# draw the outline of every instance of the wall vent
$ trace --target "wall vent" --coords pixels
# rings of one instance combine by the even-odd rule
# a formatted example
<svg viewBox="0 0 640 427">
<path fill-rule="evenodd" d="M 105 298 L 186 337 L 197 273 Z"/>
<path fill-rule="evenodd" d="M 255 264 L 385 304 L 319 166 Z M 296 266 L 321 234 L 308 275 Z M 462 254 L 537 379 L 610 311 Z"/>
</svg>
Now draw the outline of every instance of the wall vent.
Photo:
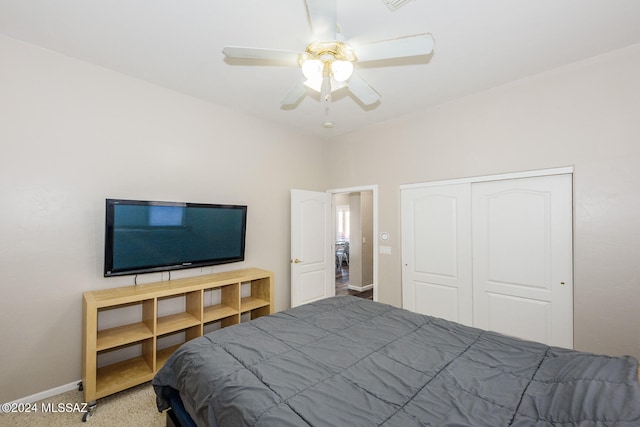
<svg viewBox="0 0 640 427">
<path fill-rule="evenodd" d="M 392 11 L 394 11 L 405 5 L 407 3 L 413 0 L 383 0 L 383 3 Z"/>
</svg>

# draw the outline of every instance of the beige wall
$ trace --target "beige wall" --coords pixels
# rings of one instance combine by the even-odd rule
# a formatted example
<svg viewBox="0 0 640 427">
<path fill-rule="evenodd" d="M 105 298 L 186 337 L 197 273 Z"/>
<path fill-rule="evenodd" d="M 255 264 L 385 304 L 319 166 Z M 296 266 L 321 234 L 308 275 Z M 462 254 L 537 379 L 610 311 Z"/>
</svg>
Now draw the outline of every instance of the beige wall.
<svg viewBox="0 0 640 427">
<path fill-rule="evenodd" d="M 379 300 L 396 305 L 401 305 L 401 254 L 399 212 L 399 188 L 401 184 L 566 166 L 574 166 L 574 263 L 575 345 L 577 349 L 616 355 L 630 354 L 640 358 L 640 340 L 637 333 L 640 320 L 640 44 L 610 54 L 468 97 L 428 111 L 420 112 L 333 140 L 328 146 L 329 152 L 342 152 L 328 163 L 328 187 L 333 188 L 379 184 L 379 230 L 391 232 L 392 255 L 379 255 Z"/>
<path fill-rule="evenodd" d="M 105 197 L 180 201 L 248 204 L 247 250 L 245 263 L 202 269 L 206 272 L 253 266 L 275 270 L 275 310 L 289 308 L 289 188 L 324 190 L 323 141 L 313 141 L 258 120 L 109 71 L 0 36 L 0 224 L 0 343 L 0 402 L 6 402 L 76 381 L 80 378 L 81 354 L 81 296 L 84 291 L 133 284 L 133 277 L 102 278 Z M 139 276 L 139 282 L 161 280 L 161 275 Z"/>
<path fill-rule="evenodd" d="M 350 228 L 349 245 L 349 284 L 358 287 L 362 286 L 362 243 L 361 202 L 360 197 L 360 193 L 356 192 L 357 193 L 349 193 Z"/>
</svg>

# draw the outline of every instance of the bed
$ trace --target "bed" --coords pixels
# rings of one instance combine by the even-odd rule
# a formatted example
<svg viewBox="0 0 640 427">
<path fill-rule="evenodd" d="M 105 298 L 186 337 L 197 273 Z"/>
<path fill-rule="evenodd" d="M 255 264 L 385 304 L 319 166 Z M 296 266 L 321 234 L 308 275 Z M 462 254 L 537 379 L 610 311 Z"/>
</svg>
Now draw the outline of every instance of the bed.
<svg viewBox="0 0 640 427">
<path fill-rule="evenodd" d="M 638 383 L 638 361 L 632 357 L 612 357 L 569 350 L 517 339 L 351 296 L 340 296 L 322 300 L 219 330 L 188 342 L 178 349 L 158 372 L 152 381 L 160 412 L 170 408 L 200 426 L 366 426 L 405 427 L 430 425 L 445 426 L 640 426 L 640 387 Z"/>
</svg>

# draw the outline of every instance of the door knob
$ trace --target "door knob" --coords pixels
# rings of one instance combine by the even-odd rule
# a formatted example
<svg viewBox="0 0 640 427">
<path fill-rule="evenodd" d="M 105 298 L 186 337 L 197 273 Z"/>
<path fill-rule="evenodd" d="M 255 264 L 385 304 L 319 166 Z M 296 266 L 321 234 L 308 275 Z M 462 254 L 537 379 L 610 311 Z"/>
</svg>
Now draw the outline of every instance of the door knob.
<svg viewBox="0 0 640 427">
<path fill-rule="evenodd" d="M 299 263 L 303 262 L 303 261 L 296 258 L 296 259 L 290 261 L 293 263 L 297 263 L 295 264 Z"/>
</svg>

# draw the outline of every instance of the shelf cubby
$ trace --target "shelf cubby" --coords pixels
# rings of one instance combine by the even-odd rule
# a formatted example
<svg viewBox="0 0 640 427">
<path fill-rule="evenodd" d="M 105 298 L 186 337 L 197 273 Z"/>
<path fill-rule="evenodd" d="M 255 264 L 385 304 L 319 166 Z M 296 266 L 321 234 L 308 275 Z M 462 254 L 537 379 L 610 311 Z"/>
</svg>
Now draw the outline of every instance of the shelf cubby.
<svg viewBox="0 0 640 427">
<path fill-rule="evenodd" d="M 223 327 L 239 323 L 240 319 L 240 283 L 236 283 L 216 289 L 208 289 L 206 294 L 212 294 L 217 291 L 219 294 L 219 302 L 215 304 L 205 305 L 203 311 L 203 323 L 208 323 L 220 321 Z"/>
<path fill-rule="evenodd" d="M 202 290 L 198 290 L 182 294 L 168 296 L 158 299 L 158 306 L 160 305 L 161 301 L 174 300 L 178 300 L 184 298 L 184 311 L 177 313 L 160 316 L 160 307 L 158 307 L 157 331 L 155 335 L 162 335 L 192 327 L 202 323 Z"/>
<path fill-rule="evenodd" d="M 125 324 L 109 328 L 101 329 L 99 323 L 96 338 L 96 351 L 101 351 L 137 342 L 154 336 L 154 321 L 155 315 L 153 299 L 146 299 L 135 303 L 121 304 L 101 309 L 99 313 L 104 315 L 112 311 L 130 309 L 139 310 L 140 312 L 137 319 L 132 323 Z"/>
<path fill-rule="evenodd" d="M 96 369 L 95 389 L 96 399 L 107 396 L 113 393 L 150 380 L 153 376 L 155 371 L 153 354 L 154 338 L 152 337 L 147 339 L 118 347 L 98 352 L 97 358 L 103 357 L 107 355 L 111 356 L 124 355 L 116 362 L 111 362 Z M 139 355 L 131 356 L 129 350 L 139 346 Z"/>
<path fill-rule="evenodd" d="M 193 339 L 203 335 L 202 330 L 202 325 L 198 324 L 189 328 L 174 332 L 161 336 L 157 336 L 156 345 L 156 371 L 161 368 L 172 353 L 183 344 Z"/>
<path fill-rule="evenodd" d="M 250 296 L 244 297 L 241 300 L 241 313 L 250 313 L 252 319 L 272 313 L 271 307 L 272 305 L 272 285 L 271 281 L 267 280 L 263 279 L 254 280 L 250 282 Z"/>
</svg>

